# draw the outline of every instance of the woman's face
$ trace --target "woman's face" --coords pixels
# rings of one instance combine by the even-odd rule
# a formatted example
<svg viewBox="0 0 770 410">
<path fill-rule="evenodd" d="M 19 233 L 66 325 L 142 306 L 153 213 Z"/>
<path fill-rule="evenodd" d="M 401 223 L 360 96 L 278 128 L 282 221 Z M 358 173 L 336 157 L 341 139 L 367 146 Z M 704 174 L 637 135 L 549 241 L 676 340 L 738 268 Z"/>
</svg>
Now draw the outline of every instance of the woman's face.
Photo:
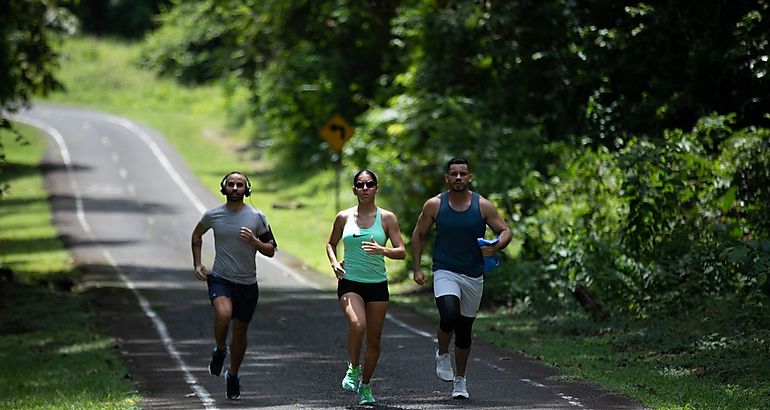
<svg viewBox="0 0 770 410">
<path fill-rule="evenodd" d="M 365 172 L 357 177 L 353 187 L 354 194 L 358 197 L 359 201 L 362 201 L 375 198 L 376 193 L 378 188 L 376 183 L 371 175 Z"/>
</svg>

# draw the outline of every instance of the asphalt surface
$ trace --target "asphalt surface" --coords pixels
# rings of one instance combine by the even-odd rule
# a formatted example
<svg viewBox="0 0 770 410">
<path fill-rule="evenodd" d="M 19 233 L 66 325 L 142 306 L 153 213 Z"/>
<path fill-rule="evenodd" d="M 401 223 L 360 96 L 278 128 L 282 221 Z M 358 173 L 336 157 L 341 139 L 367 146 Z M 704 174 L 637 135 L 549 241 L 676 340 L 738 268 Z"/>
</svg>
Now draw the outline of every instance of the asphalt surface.
<svg viewBox="0 0 770 410">
<path fill-rule="evenodd" d="M 392 307 L 383 334 L 382 353 L 372 383 L 376 406 L 358 406 L 356 394 L 344 392 L 339 385 L 346 366 L 346 324 L 337 304 L 333 278 L 308 269 L 302 262 L 279 250 L 275 259 L 258 258 L 260 301 L 249 332 L 249 349 L 241 369 L 242 400 L 226 400 L 224 378 L 208 375 L 207 367 L 213 342 L 211 311 L 204 284 L 194 278 L 189 237 L 203 210 L 223 202 L 200 184 L 171 146 L 156 132 L 143 125 L 95 111 L 40 104 L 15 118 L 43 130 L 52 140 L 42 165 L 57 228 L 79 266 L 86 272 L 85 291 L 95 295 L 105 324 L 113 333 L 130 373 L 144 397 L 141 407 L 165 409 L 288 408 L 337 409 L 369 407 L 388 409 L 643 409 L 642 405 L 584 382 L 564 381 L 557 370 L 475 339 L 468 370 L 469 400 L 452 400 L 450 384 L 436 379 L 433 358 L 435 323 L 413 313 Z M 204 261 L 210 268 L 213 257 L 213 234 L 204 236 Z M 270 204 L 252 204 L 266 213 L 270 217 Z M 322 251 L 325 244 L 307 244 Z"/>
</svg>

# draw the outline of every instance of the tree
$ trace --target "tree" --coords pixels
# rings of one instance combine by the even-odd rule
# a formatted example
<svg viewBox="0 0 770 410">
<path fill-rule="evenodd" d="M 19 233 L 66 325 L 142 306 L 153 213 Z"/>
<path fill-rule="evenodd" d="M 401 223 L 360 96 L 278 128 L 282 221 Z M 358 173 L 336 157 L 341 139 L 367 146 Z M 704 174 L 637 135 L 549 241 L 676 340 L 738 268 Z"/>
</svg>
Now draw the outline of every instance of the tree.
<svg viewBox="0 0 770 410">
<path fill-rule="evenodd" d="M 13 128 L 8 118 L 9 114 L 29 105 L 32 95 L 43 94 L 63 88 L 56 79 L 54 73 L 58 65 L 59 54 L 55 51 L 53 44 L 58 35 L 64 33 L 73 33 L 75 29 L 75 20 L 70 13 L 48 1 L 40 0 L 7 0 L 0 3 L 0 129 L 12 130 L 17 136 L 17 141 L 21 141 L 21 137 Z M 0 173 L 5 162 L 5 149 L 0 143 Z M 5 188 L 0 186 L 0 196 Z"/>
</svg>

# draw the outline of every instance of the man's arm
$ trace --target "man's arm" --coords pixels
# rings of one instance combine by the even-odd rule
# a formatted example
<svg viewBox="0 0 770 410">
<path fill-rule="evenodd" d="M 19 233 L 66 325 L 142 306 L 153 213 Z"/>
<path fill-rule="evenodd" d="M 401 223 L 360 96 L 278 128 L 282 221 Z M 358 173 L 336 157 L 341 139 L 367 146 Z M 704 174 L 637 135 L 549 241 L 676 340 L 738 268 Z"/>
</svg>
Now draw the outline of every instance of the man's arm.
<svg viewBox="0 0 770 410">
<path fill-rule="evenodd" d="M 193 260 L 193 264 L 196 278 L 202 281 L 206 281 L 207 274 L 205 266 L 202 265 L 201 260 L 202 236 L 209 230 L 199 222 L 195 227 L 192 233 L 191 240 L 191 245 Z"/>
<path fill-rule="evenodd" d="M 482 247 L 482 252 L 485 256 L 489 256 L 505 248 L 510 242 L 512 238 L 512 233 L 509 227 L 499 213 L 496 207 L 488 200 L 482 197 L 480 200 L 480 206 L 485 222 L 493 231 L 499 239 L 495 245 Z"/>
<path fill-rule="evenodd" d="M 275 253 L 276 246 L 274 240 L 270 239 L 265 242 L 259 237 L 257 237 L 251 229 L 247 227 L 241 227 L 239 233 L 240 238 L 244 241 L 255 246 L 258 252 L 267 257 L 273 257 Z"/>
<path fill-rule="evenodd" d="M 427 280 L 422 270 L 421 259 L 424 246 L 425 240 L 430 230 L 434 224 L 440 202 L 437 196 L 426 201 L 419 216 L 411 237 L 411 242 L 413 261 L 413 278 L 416 283 L 423 285 Z"/>
</svg>

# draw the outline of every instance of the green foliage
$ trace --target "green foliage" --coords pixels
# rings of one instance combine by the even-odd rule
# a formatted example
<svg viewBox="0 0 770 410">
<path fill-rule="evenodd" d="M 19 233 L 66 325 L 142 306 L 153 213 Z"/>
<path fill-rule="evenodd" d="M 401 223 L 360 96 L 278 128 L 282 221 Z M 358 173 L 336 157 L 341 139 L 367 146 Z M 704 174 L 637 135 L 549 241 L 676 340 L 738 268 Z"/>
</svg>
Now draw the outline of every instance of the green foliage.
<svg viewBox="0 0 770 410">
<path fill-rule="evenodd" d="M 644 317 L 664 311 L 682 311 L 703 296 L 728 295 L 747 301 L 767 287 L 762 241 L 768 240 L 770 216 L 767 97 L 770 93 L 767 22 L 770 8 L 765 0 L 649 3 L 557 0 L 544 2 L 411 1 L 179 1 L 162 16 L 163 28 L 151 37 L 144 55 L 148 65 L 188 83 L 222 81 L 228 91 L 248 89 L 248 104 L 235 110 L 260 147 L 268 147 L 280 167 L 311 171 L 330 166 L 334 156 L 318 135 L 319 128 L 337 112 L 357 126 L 357 134 L 343 149 L 348 166 L 369 167 L 381 172 L 383 199 L 398 215 L 408 236 L 425 200 L 443 189 L 444 163 L 452 156 L 466 156 L 471 162 L 475 189 L 494 202 L 512 227 L 515 240 L 503 256 L 506 262 L 488 278 L 487 304 L 570 307 L 575 289 L 586 289 L 609 313 Z"/>
<path fill-rule="evenodd" d="M 95 35 L 117 37 L 128 39 L 137 39 L 153 29 L 156 24 L 154 20 L 161 8 L 168 4 L 168 0 L 59 0 L 66 7 L 78 18 L 82 32 L 89 35 Z"/>
<path fill-rule="evenodd" d="M 590 136 L 571 135 L 558 138 L 546 126 L 516 127 L 497 103 L 458 92 L 430 92 L 413 85 L 416 64 L 395 76 L 387 98 L 377 97 L 358 119 L 359 133 L 345 148 L 346 167 L 370 166 L 378 171 L 382 188 L 378 203 L 397 211 L 406 237 L 423 201 L 443 189 L 444 161 L 458 153 L 471 158 L 475 189 L 497 203 L 515 233 L 514 243 L 505 252 L 503 265 L 485 278 L 485 307 L 473 328 L 479 335 L 509 349 L 558 365 L 572 376 L 597 381 L 612 390 L 630 395 L 652 408 L 765 408 L 769 391 L 766 379 L 768 360 L 767 231 L 762 222 L 766 175 L 762 169 L 767 153 L 768 130 L 760 125 L 742 127 L 732 115 L 710 115 L 690 126 L 632 138 L 603 146 Z M 75 60 L 65 69 L 67 82 L 82 83 L 89 77 L 88 85 L 69 94 L 70 101 L 124 114 L 153 126 L 169 138 L 207 186 L 216 186 L 223 173 L 241 158 L 231 139 L 223 139 L 220 95 L 210 88 L 181 88 L 136 71 L 130 63 L 135 47 L 88 39 L 70 42 L 67 51 Z M 331 170 L 317 170 L 313 176 L 288 185 L 269 163 L 241 163 L 241 167 L 256 170 L 254 204 L 261 207 L 276 203 L 302 206 L 272 209 L 270 217 L 277 230 L 300 232 L 284 249 L 322 271 L 326 268 L 322 247 L 333 216 Z M 578 286 L 589 289 L 612 316 L 599 324 L 580 310 L 571 292 Z M 628 186 L 648 201 L 674 206 L 662 211 L 676 223 L 672 228 L 654 214 L 635 211 L 646 218 L 629 219 L 634 195 L 624 195 Z M 666 233 L 642 251 L 629 245 L 656 228 Z M 429 296 L 420 311 L 435 318 L 436 308 Z M 236 77 L 226 79 L 228 90 L 243 90 Z M 632 158 L 651 158 L 652 165 L 635 163 Z M 351 206 L 354 200 L 343 192 L 343 206 Z M 413 56 L 409 47 L 402 49 L 404 62 Z M 686 209 L 679 209 L 679 197 L 688 197 Z M 661 189 L 669 184 L 682 194 Z M 114 86 L 108 96 L 98 92 Z M 639 228 L 629 232 L 632 220 Z M 680 184 L 669 172 L 685 180 Z"/>
<path fill-rule="evenodd" d="M 26 146 L 13 146 L 8 153 L 8 162 L 0 180 L 9 184 L 9 189 L 0 201 L 0 267 L 12 271 L 10 278 L 5 271 L 0 279 L 0 407 L 20 409 L 67 408 L 90 409 L 138 409 L 140 398 L 117 354 L 114 341 L 94 322 L 96 315 L 88 297 L 70 289 L 82 274 L 72 266 L 72 258 L 63 245 L 51 220 L 51 213 L 38 164 L 47 146 L 47 139 L 29 127 L 18 125 L 17 129 L 28 142 Z M 8 130 L 0 130 L 0 142 L 14 138 Z"/>
<path fill-rule="evenodd" d="M 74 32 L 74 19 L 65 9 L 57 7 L 46 1 L 9 0 L 0 4 L 0 130 L 14 130 L 6 114 L 13 113 L 28 104 L 33 95 L 43 94 L 60 89 L 61 85 L 54 76 L 54 72 L 58 65 L 59 55 L 54 49 L 54 43 L 60 34 Z M 0 142 L 0 176 L 4 172 L 6 147 Z M 24 139 L 16 132 L 16 144 L 21 143 Z M 0 198 L 7 186 L 0 183 Z"/>
<path fill-rule="evenodd" d="M 351 121 L 368 108 L 369 102 L 379 90 L 381 76 L 390 60 L 387 52 L 389 21 L 394 10 L 385 3 L 349 1 L 331 2 L 302 1 L 296 2 L 266 1 L 206 1 L 193 3 L 180 1 L 161 18 L 165 23 L 162 29 L 152 36 L 145 54 L 146 63 L 159 71 L 189 82 L 201 82 L 224 78 L 230 84 L 235 81 L 250 90 L 249 118 L 255 131 L 255 139 L 268 142 L 275 153 L 284 159 L 281 164 L 310 171 L 329 164 L 332 153 L 317 135 L 321 128 L 336 112 Z"/>
<path fill-rule="evenodd" d="M 33 95 L 52 91 L 60 88 L 61 84 L 54 78 L 53 72 L 58 65 L 59 54 L 53 49 L 58 35 L 74 32 L 74 21 L 71 15 L 64 9 L 53 6 L 46 1 L 31 1 L 11 0 L 3 2 L 0 8 L 0 108 L 13 111 L 27 104 Z"/>
<path fill-rule="evenodd" d="M 151 67 L 161 75 L 171 77 L 184 84 L 200 84 L 220 77 L 227 71 L 229 58 L 225 45 L 231 40 L 227 38 L 227 22 L 220 14 L 212 12 L 211 5 L 204 2 L 179 1 L 159 18 L 161 24 L 159 29 L 149 35 L 143 44 L 144 50 L 142 57 L 144 66 Z"/>
</svg>

